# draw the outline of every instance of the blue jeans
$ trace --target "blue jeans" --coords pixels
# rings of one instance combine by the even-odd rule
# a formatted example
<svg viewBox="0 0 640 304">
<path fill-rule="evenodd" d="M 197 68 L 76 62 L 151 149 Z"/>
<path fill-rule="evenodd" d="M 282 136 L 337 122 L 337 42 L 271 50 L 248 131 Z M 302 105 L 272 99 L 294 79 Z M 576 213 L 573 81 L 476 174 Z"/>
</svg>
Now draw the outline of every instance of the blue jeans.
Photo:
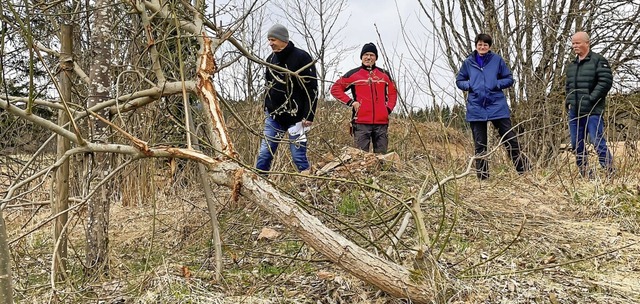
<svg viewBox="0 0 640 304">
<path fill-rule="evenodd" d="M 267 113 L 265 120 L 264 133 L 263 131 L 264 136 L 261 143 L 257 160 L 256 168 L 263 171 L 270 171 L 271 165 L 275 154 L 279 145 L 287 131 L 288 126 L 284 127 L 282 126 Z M 307 146 L 306 137 L 300 138 L 305 135 L 302 133 L 295 136 L 289 135 L 289 145 L 293 161 L 298 171 L 303 171 L 310 168 L 306 153 L 307 151 Z"/>
<path fill-rule="evenodd" d="M 607 147 L 605 138 L 604 137 L 604 123 L 602 115 L 585 115 L 578 117 L 570 108 L 569 113 L 569 128 L 572 148 L 576 156 L 576 163 L 582 173 L 586 172 L 588 163 L 587 160 L 587 155 L 585 147 L 585 139 L 587 134 L 588 136 L 589 142 L 593 144 L 598 156 L 599 162 L 601 166 L 609 171 L 613 171 L 613 159 Z"/>
</svg>

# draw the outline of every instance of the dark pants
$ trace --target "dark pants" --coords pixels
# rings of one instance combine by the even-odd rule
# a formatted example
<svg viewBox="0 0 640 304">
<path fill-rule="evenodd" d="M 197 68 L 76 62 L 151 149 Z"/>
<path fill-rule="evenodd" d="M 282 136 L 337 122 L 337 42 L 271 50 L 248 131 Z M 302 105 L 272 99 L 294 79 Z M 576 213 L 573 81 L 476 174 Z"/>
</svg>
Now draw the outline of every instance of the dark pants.
<svg viewBox="0 0 640 304">
<path fill-rule="evenodd" d="M 363 124 L 353 123 L 353 132 L 355 144 L 356 147 L 367 152 L 369 152 L 370 143 L 373 142 L 373 153 L 386 153 L 388 146 L 388 124 Z"/>
<path fill-rule="evenodd" d="M 522 173 L 526 171 L 530 170 L 530 164 L 528 158 L 523 154 L 521 152 L 516 133 L 512 129 L 512 124 L 510 118 L 504 118 L 502 119 L 492 120 L 490 121 L 498 131 L 500 137 L 511 158 L 514 165 L 518 173 Z M 476 156 L 482 156 L 486 155 L 488 142 L 487 129 L 487 121 L 471 121 L 470 125 L 473 135 Z M 477 159 L 476 162 L 477 177 L 480 179 L 485 179 L 489 177 L 488 168 L 488 163 L 486 159 Z"/>
</svg>

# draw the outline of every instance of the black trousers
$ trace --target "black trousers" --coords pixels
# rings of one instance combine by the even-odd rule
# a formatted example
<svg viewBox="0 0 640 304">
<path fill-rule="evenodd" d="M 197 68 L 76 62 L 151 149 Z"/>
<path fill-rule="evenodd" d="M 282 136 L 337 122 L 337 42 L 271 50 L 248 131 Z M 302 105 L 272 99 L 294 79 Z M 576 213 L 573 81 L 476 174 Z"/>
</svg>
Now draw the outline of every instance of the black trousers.
<svg viewBox="0 0 640 304">
<path fill-rule="evenodd" d="M 512 129 L 512 123 L 510 118 L 502 118 L 504 119 L 490 120 L 490 121 L 498 131 L 499 136 L 502 140 L 501 142 L 507 150 L 518 173 L 522 173 L 526 171 L 530 170 L 530 164 L 526 155 L 522 154 L 520 148 L 517 138 L 517 134 Z M 485 156 L 488 148 L 487 121 L 471 121 L 470 125 L 473 135 L 476 156 Z M 486 159 L 476 159 L 476 167 L 477 177 L 480 179 L 485 179 L 489 177 L 488 167 L 488 163 Z"/>
<path fill-rule="evenodd" d="M 388 124 L 364 124 L 354 123 L 352 127 L 353 127 L 353 131 L 354 141 L 356 147 L 369 153 L 370 143 L 373 143 L 373 153 L 386 153 L 388 146 Z"/>
</svg>

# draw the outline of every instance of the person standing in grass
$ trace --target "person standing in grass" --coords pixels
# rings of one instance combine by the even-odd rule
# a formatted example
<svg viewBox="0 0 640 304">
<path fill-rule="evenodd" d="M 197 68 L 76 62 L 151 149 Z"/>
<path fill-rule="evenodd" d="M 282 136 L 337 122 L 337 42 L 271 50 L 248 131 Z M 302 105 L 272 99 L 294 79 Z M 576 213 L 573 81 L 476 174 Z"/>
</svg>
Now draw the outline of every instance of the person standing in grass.
<svg viewBox="0 0 640 304">
<path fill-rule="evenodd" d="M 306 133 L 314 120 L 317 101 L 317 75 L 314 63 L 310 55 L 305 51 L 296 47 L 289 39 L 288 29 L 277 23 L 269 29 L 267 36 L 272 52 L 265 61 L 269 63 L 291 71 L 287 72 L 270 67 L 266 68 L 265 76 L 267 88 L 264 101 L 265 111 L 265 124 L 259 152 L 256 163 L 256 168 L 262 171 L 270 171 L 274 155 L 285 133 L 289 134 L 289 145 L 293 160 L 297 170 L 302 173 L 308 173 L 311 168 L 307 156 L 307 142 Z M 298 71 L 298 76 L 292 73 Z"/>
<path fill-rule="evenodd" d="M 487 160 L 484 158 L 487 152 L 488 143 L 487 126 L 490 121 L 498 131 L 499 137 L 509 153 L 516 170 L 520 174 L 530 170 L 530 164 L 528 158 L 523 154 L 512 125 L 510 109 L 503 90 L 512 86 L 514 82 L 512 74 L 501 56 L 491 51 L 492 39 L 490 35 L 482 33 L 477 35 L 474 41 L 476 48 L 464 61 L 456 77 L 456 86 L 467 93 L 466 119 L 469 123 L 472 131 L 476 158 L 476 171 L 478 179 L 483 180 L 489 178 L 489 169 Z"/>
<path fill-rule="evenodd" d="M 577 32 L 572 37 L 572 47 L 576 55 L 566 69 L 566 97 L 565 106 L 568 112 L 569 128 L 572 148 L 576 156 L 576 162 L 581 176 L 591 178 L 592 172 L 588 168 L 585 140 L 587 135 L 594 146 L 601 166 L 607 171 L 608 177 L 614 173 L 613 160 L 606 143 L 604 136 L 604 122 L 603 115 L 605 107 L 605 98 L 612 86 L 613 78 L 609 63 L 603 56 L 590 50 L 590 38 L 586 32 Z"/>
<path fill-rule="evenodd" d="M 352 108 L 352 133 L 356 147 L 368 152 L 372 143 L 374 153 L 386 153 L 388 148 L 388 135 L 389 115 L 393 110 L 397 101 L 397 93 L 396 86 L 389 73 L 375 65 L 378 55 L 377 47 L 372 43 L 368 43 L 363 46 L 360 56 L 362 65 L 347 72 L 334 83 L 331 88 L 331 94 L 341 102 Z M 347 95 L 344 91 L 349 91 L 351 96 Z"/>
</svg>

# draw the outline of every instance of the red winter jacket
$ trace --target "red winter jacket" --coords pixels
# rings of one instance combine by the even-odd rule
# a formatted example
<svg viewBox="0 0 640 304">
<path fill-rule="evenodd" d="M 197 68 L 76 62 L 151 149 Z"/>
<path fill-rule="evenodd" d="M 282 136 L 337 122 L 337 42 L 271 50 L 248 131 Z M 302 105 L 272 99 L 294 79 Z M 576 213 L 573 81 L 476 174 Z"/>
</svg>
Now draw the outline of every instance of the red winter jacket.
<svg viewBox="0 0 640 304">
<path fill-rule="evenodd" d="M 354 118 L 354 123 L 369 124 L 388 124 L 389 121 L 388 116 L 395 107 L 397 99 L 397 92 L 395 84 L 386 70 L 376 67 L 368 67 L 363 65 L 350 71 L 345 74 L 334 83 L 331 88 L 331 94 L 337 99 L 349 106 L 357 100 L 361 105 Z M 351 89 L 352 98 L 344 92 Z"/>
</svg>

